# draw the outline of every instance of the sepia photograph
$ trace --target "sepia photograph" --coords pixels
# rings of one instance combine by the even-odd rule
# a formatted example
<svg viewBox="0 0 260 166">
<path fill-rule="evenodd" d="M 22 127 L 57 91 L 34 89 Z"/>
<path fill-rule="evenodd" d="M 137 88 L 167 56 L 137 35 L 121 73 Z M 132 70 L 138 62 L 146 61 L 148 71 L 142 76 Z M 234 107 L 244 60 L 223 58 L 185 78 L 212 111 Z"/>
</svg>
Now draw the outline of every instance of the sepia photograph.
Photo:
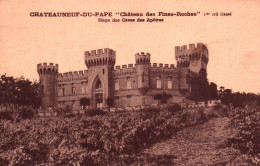
<svg viewBox="0 0 260 166">
<path fill-rule="evenodd" d="M 139 1 L 127 0 L 123 1 L 65 0 L 0 0 L 0 166 L 99 166 L 144 165 L 151 166 L 164 165 L 205 166 L 209 165 L 222 166 L 237 166 L 260 165 L 260 15 L 260 1 L 256 0 L 211 0 L 185 0 Z"/>
</svg>

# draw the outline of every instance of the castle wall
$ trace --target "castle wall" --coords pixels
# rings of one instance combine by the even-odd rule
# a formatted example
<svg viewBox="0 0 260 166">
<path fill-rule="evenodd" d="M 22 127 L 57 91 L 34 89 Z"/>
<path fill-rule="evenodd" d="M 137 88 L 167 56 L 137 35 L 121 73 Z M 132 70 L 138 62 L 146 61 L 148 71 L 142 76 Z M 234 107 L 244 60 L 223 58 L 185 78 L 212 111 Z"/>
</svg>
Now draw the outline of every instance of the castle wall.
<svg viewBox="0 0 260 166">
<path fill-rule="evenodd" d="M 183 101 L 183 98 L 179 92 L 179 84 L 178 69 L 174 67 L 174 65 L 169 66 L 168 64 L 158 64 L 154 63 L 147 68 L 149 71 L 149 87 L 145 95 L 143 96 L 142 92 L 138 86 L 138 74 L 136 68 L 133 64 L 118 66 L 116 66 L 112 73 L 111 77 L 109 79 L 110 84 L 111 82 L 110 89 L 112 90 L 115 106 L 122 107 L 131 107 L 136 106 L 156 104 L 158 101 L 153 99 L 153 95 L 166 93 L 172 96 L 169 100 L 169 103 L 177 103 Z M 57 100 L 57 104 L 61 104 L 72 105 L 79 110 L 80 106 L 80 98 L 85 97 L 91 97 L 91 91 L 90 89 L 91 83 L 88 82 L 90 73 L 88 70 L 83 71 L 79 71 L 69 72 L 57 75 L 56 90 L 57 88 L 56 96 Z M 87 93 L 82 93 L 82 87 L 87 85 L 88 87 Z M 161 80 L 161 88 L 157 88 L 157 80 Z M 65 88 L 65 94 L 60 94 L 61 88 Z M 115 85 L 117 82 L 119 89 L 115 90 Z M 72 86 L 75 90 L 75 94 L 72 93 Z M 169 88 L 168 82 L 169 80 L 172 84 Z M 128 86 L 129 81 L 131 85 L 130 88 L 126 86 Z M 98 74 L 93 72 L 92 72 L 92 74 Z M 102 71 L 101 69 L 96 71 Z"/>
<path fill-rule="evenodd" d="M 157 105 L 157 101 L 153 97 L 158 94 L 166 94 L 172 97 L 168 98 L 168 103 L 180 103 L 186 101 L 185 97 L 190 90 L 190 86 L 189 81 L 194 73 L 199 73 L 201 69 L 206 69 L 207 66 L 208 56 L 207 48 L 202 43 L 198 43 L 197 47 L 193 44 L 189 44 L 189 49 L 185 46 L 179 47 L 175 47 L 175 56 L 177 63 L 176 67 L 172 64 L 164 64 L 150 63 L 150 54 L 142 52 L 135 54 L 136 61 L 135 65 L 131 64 L 114 67 L 116 60 L 116 52 L 108 48 L 89 51 L 85 51 L 85 63 L 88 69 L 89 70 L 74 71 L 61 74 L 57 72 L 58 70 L 58 66 L 44 64 L 37 64 L 41 84 L 46 87 L 45 92 L 48 95 L 42 100 L 45 106 L 54 104 L 59 105 L 72 105 L 74 109 L 80 109 L 80 99 L 85 97 L 90 99 L 90 107 L 94 109 L 100 100 L 98 95 L 102 95 L 102 107 L 107 107 L 106 100 L 109 97 L 114 98 L 114 107 L 135 107 Z M 49 70 L 53 72 L 49 75 L 42 74 Z M 98 86 L 100 81 L 100 87 Z"/>
</svg>

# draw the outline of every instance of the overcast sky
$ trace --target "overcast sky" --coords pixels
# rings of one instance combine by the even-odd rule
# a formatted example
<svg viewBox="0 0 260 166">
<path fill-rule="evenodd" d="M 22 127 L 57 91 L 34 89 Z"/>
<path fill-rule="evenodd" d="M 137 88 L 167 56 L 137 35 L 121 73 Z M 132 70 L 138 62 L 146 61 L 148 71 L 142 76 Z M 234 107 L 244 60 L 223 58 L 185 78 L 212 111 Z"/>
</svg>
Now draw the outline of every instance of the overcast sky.
<svg viewBox="0 0 260 166">
<path fill-rule="evenodd" d="M 254 0 L 245 1 L 239 0 L 225 1 L 220 0 L 212 1 L 203 0 L 159 1 L 155 0 L 137 2 L 132 0 L 89 1 L 65 1 L 63 0 L 57 1 L 41 0 L 43 1 L 27 0 L 0 0 L 0 74 L 6 73 L 13 76 L 18 77 L 22 75 L 26 78 L 38 80 L 38 76 L 36 68 L 37 63 L 46 62 L 59 63 L 59 72 L 63 73 L 70 71 L 87 70 L 84 61 L 84 51 L 103 48 L 110 48 L 116 51 L 117 60 L 115 65 L 121 65 L 135 63 L 135 53 L 140 52 L 149 52 L 151 55 L 151 63 L 177 64 L 174 57 L 174 47 L 194 43 L 202 42 L 208 46 L 209 53 L 208 74 L 209 81 L 237 91 L 253 92 L 260 93 L 260 14 L 260 0 Z M 115 12 L 153 12 L 157 14 L 159 12 L 201 12 L 197 17 L 160 17 L 156 16 L 150 18 L 157 18 L 164 19 L 164 22 L 156 23 L 151 23 L 147 22 L 143 23 L 102 23 L 97 21 L 98 18 L 90 17 L 65 18 L 41 17 L 30 17 L 30 12 L 113 12 L 112 18 L 122 18 L 114 15 Z M 211 13 L 232 12 L 232 16 L 220 16 L 216 17 L 212 16 L 202 16 L 207 12 Z"/>
</svg>

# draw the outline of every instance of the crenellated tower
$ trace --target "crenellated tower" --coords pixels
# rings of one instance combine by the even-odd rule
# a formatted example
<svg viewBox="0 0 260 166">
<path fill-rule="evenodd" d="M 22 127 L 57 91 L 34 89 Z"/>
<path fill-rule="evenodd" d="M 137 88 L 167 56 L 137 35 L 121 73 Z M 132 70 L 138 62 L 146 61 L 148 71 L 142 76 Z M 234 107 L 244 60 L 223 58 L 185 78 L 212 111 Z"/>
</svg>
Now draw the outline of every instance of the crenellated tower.
<svg viewBox="0 0 260 166">
<path fill-rule="evenodd" d="M 142 52 L 140 53 L 135 54 L 136 65 L 134 66 L 136 66 L 136 70 L 138 74 L 138 88 L 149 88 L 149 76 L 150 60 L 150 55 L 151 54 Z"/>
<path fill-rule="evenodd" d="M 189 89 L 190 91 L 190 87 L 189 83 L 192 79 L 199 78 L 199 77 L 205 80 L 207 79 L 207 66 L 209 58 L 208 57 L 208 50 L 206 46 L 202 43 L 197 43 L 197 45 L 195 48 L 195 44 L 189 44 L 188 50 L 186 45 L 179 47 L 181 46 L 176 46 L 175 49 L 175 56 L 179 73 L 180 81 L 180 89 Z"/>
<path fill-rule="evenodd" d="M 55 91 L 56 76 L 58 72 L 58 64 L 55 64 L 55 65 L 52 63 L 49 64 L 45 63 L 41 63 L 37 65 L 37 69 L 40 79 L 40 83 L 42 99 L 42 107 L 45 108 L 51 107 L 55 105 L 56 89 Z"/>
<path fill-rule="evenodd" d="M 97 50 L 87 51 L 85 53 L 85 63 L 88 69 L 88 76 L 89 92 L 91 92 L 88 97 L 91 99 L 91 107 L 93 108 L 106 107 L 106 99 L 110 96 L 112 96 L 113 85 L 112 82 L 112 71 L 114 67 L 116 60 L 116 53 L 114 50 L 107 48 L 103 49 L 99 49 Z"/>
</svg>

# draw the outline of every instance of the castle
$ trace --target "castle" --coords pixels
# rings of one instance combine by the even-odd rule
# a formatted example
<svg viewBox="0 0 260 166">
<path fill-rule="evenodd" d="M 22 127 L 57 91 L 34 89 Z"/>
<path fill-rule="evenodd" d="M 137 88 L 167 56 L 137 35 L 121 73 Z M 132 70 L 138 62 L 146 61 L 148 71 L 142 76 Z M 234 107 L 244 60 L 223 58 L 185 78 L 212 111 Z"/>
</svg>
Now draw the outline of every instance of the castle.
<svg viewBox="0 0 260 166">
<path fill-rule="evenodd" d="M 90 98 L 90 108 L 103 108 L 108 107 L 107 101 L 108 97 L 113 99 L 113 107 L 118 108 L 150 106 L 158 102 L 154 96 L 160 94 L 167 94 L 167 103 L 180 103 L 185 102 L 187 96 L 191 91 L 191 87 L 190 83 L 193 78 L 204 77 L 206 80 L 207 74 L 208 52 L 207 48 L 203 43 L 198 43 L 195 48 L 195 44 L 189 44 L 189 49 L 186 45 L 175 47 L 175 58 L 177 62 L 177 65 L 171 64 L 164 64 L 150 63 L 151 55 L 143 52 L 135 54 L 135 65 L 131 64 L 119 66 L 114 66 L 116 62 L 116 52 L 113 50 L 108 48 L 89 51 L 86 51 L 84 55 L 86 65 L 88 70 L 63 73 L 64 74 L 58 72 L 58 65 L 43 63 L 37 64 L 37 69 L 40 79 L 42 98 L 42 107 L 44 108 L 56 106 L 60 104 L 65 105 L 69 105 L 76 109 L 81 109 L 80 100 L 82 98 Z"/>
</svg>

